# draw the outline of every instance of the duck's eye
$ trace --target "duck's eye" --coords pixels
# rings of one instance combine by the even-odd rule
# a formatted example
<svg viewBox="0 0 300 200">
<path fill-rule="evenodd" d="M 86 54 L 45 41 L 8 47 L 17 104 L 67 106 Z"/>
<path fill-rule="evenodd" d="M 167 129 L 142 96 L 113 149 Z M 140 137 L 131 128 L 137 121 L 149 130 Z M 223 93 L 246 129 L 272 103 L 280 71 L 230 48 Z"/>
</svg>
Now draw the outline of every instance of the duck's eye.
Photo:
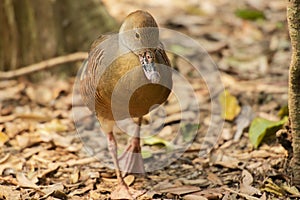
<svg viewBox="0 0 300 200">
<path fill-rule="evenodd" d="M 140 38 L 140 34 L 137 32 L 136 31 L 135 36 L 138 40 Z"/>
</svg>

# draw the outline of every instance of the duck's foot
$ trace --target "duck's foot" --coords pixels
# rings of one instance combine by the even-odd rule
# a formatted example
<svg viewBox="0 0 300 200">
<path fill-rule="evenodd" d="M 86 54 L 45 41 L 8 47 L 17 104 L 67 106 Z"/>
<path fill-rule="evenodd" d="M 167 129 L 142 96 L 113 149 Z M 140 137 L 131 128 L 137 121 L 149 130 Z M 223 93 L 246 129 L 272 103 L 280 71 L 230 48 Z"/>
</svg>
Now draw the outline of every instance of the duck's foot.
<svg viewBox="0 0 300 200">
<path fill-rule="evenodd" d="M 139 174 L 145 174 L 144 164 L 140 149 L 140 146 L 138 146 L 130 144 L 124 151 L 120 157 L 119 158 L 119 162 L 120 168 L 122 172 L 123 176 L 130 173 Z"/>
<path fill-rule="evenodd" d="M 146 191 L 142 191 L 131 189 L 133 188 L 127 188 L 129 187 L 123 184 L 119 184 L 115 190 L 111 193 L 111 199 L 121 199 L 132 200 L 137 198 L 144 194 L 145 194 Z"/>
</svg>

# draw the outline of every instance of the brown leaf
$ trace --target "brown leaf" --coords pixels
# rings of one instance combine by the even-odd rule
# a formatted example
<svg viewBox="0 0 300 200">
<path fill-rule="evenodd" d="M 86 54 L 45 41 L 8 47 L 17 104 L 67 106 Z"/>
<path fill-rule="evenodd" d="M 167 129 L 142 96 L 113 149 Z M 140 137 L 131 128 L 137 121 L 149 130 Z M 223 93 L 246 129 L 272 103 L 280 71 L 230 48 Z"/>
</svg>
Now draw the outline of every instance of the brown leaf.
<svg viewBox="0 0 300 200">
<path fill-rule="evenodd" d="M 253 178 L 251 174 L 247 170 L 243 170 L 242 173 L 242 181 L 240 185 L 240 192 L 243 193 L 250 195 L 259 194 L 261 193 L 260 190 L 253 187 L 251 185 L 253 182 Z"/>
<path fill-rule="evenodd" d="M 181 186 L 168 188 L 162 189 L 156 192 L 163 193 L 170 193 L 178 195 L 182 195 L 194 192 L 200 191 L 201 189 L 199 187 L 186 185 L 185 186 Z"/>
<path fill-rule="evenodd" d="M 197 193 L 199 194 L 195 193 L 190 194 L 186 195 L 182 198 L 185 200 L 209 200 L 201 194 Z"/>
<path fill-rule="evenodd" d="M 92 200 L 96 199 L 94 200 L 98 199 L 101 199 L 101 193 L 100 195 L 98 191 L 96 191 L 92 190 L 94 191 L 90 191 L 90 197 Z"/>
<path fill-rule="evenodd" d="M 25 162 L 18 156 L 14 155 L 10 155 L 9 158 L 4 161 L 0 164 L 0 174 L 2 174 L 5 169 L 10 168 L 15 170 L 16 171 L 21 171 L 23 166 L 23 162 Z"/>
<path fill-rule="evenodd" d="M 47 169 L 38 175 L 39 178 L 44 178 L 48 175 L 52 173 L 55 173 L 61 166 L 61 164 L 59 163 L 49 163 Z"/>
<path fill-rule="evenodd" d="M 4 154 L 6 155 L 4 156 L 0 159 L 0 164 L 5 163 L 3 162 L 7 161 L 7 158 L 8 160 L 11 154 L 10 153 L 6 153 L 8 154 Z"/>
<path fill-rule="evenodd" d="M 4 186 L 0 185 L 0 199 L 3 200 L 13 200 L 22 199 L 21 196 L 21 195 L 20 191 L 15 188 L 16 187 L 8 186 Z"/>
<path fill-rule="evenodd" d="M 17 135 L 23 131 L 28 130 L 30 125 L 28 122 L 22 121 L 18 119 L 11 122 L 5 123 L 5 127 L 6 133 L 9 137 L 9 138 L 13 138 Z"/>
<path fill-rule="evenodd" d="M 58 191 L 63 191 L 64 187 L 62 183 L 57 183 L 55 184 L 43 187 L 42 192 L 46 193 L 45 194 L 42 198 L 41 196 L 42 200 L 44 197 L 45 199 L 50 196 L 54 193 Z"/>
<path fill-rule="evenodd" d="M 29 188 L 38 189 L 39 187 L 25 176 L 25 174 L 20 172 L 21 173 L 17 173 L 16 177 L 18 182 L 21 187 Z"/>
<path fill-rule="evenodd" d="M 246 105 L 247 106 L 243 106 L 241 111 L 239 115 L 236 120 L 235 119 L 237 125 L 236 132 L 234 136 L 234 141 L 237 142 L 240 138 L 242 135 L 244 129 L 249 126 L 255 115 L 250 106 Z"/>
<path fill-rule="evenodd" d="M 12 120 L 16 119 L 16 115 L 12 114 L 13 115 L 1 116 L 0 121 L 0 123 L 6 123 L 4 122 L 14 121 Z"/>
<path fill-rule="evenodd" d="M 30 113 L 20 113 L 16 114 L 16 117 L 21 119 L 24 120 L 33 120 L 39 122 L 43 122 L 48 121 L 52 118 L 51 117 L 43 113 L 32 112 Z"/>
<path fill-rule="evenodd" d="M 41 140 L 40 136 L 36 133 L 24 133 L 26 134 L 18 135 L 17 134 L 16 139 L 18 144 L 21 149 L 23 149 L 29 147 L 33 145 L 41 142 Z"/>
<path fill-rule="evenodd" d="M 93 190 L 94 186 L 91 182 L 90 184 L 89 184 L 82 188 L 74 190 L 69 194 L 69 196 L 78 195 L 84 194 L 85 193 L 91 190 Z"/>
<path fill-rule="evenodd" d="M 61 81 L 56 81 L 55 87 L 53 89 L 53 99 L 59 98 L 57 97 L 63 92 L 68 92 L 70 89 L 70 84 L 65 81 L 63 81 L 59 80 Z"/>
<path fill-rule="evenodd" d="M 255 150 L 250 153 L 253 159 L 254 158 L 264 158 L 271 157 L 273 154 L 271 152 L 264 150 Z"/>
<path fill-rule="evenodd" d="M 0 90 L 0 102 L 3 101 L 13 99 L 19 99 L 20 97 L 20 93 L 25 87 L 25 85 L 21 83 L 15 86 L 6 88 L 2 90 Z"/>
<path fill-rule="evenodd" d="M 80 173 L 79 169 L 76 167 L 75 167 L 73 172 L 70 177 L 70 180 L 71 184 L 74 184 L 78 182 L 79 181 Z"/>
<path fill-rule="evenodd" d="M 203 178 L 193 179 L 192 180 L 184 178 L 181 178 L 178 180 L 183 181 L 181 182 L 185 185 L 193 185 L 202 186 L 206 186 L 210 184 L 208 180 Z"/>
<path fill-rule="evenodd" d="M 89 164 L 95 162 L 96 162 L 99 160 L 95 157 L 86 157 L 88 158 L 84 158 L 76 160 L 71 160 L 67 161 L 67 163 L 66 164 L 71 167 L 78 165 L 82 165 Z"/>
<path fill-rule="evenodd" d="M 217 185 L 222 185 L 223 184 L 221 179 L 215 174 L 210 172 L 208 172 L 208 174 L 207 179 L 211 181 L 213 183 Z"/>
<path fill-rule="evenodd" d="M 52 141 L 55 145 L 59 147 L 63 147 L 66 148 L 71 146 L 71 143 L 73 139 L 69 137 L 64 137 L 54 132 L 48 132 L 44 130 L 42 131 L 41 129 L 40 134 L 41 140 L 44 142 L 48 142 Z"/>
<path fill-rule="evenodd" d="M 10 88 L 18 84 L 18 81 L 14 80 L 3 80 L 5 81 L 0 81 L 0 88 L 2 89 L 6 88 Z"/>
<path fill-rule="evenodd" d="M 124 178 L 125 183 L 129 186 L 132 185 L 135 180 L 135 176 L 131 175 L 129 175 Z"/>
<path fill-rule="evenodd" d="M 221 199 L 223 195 L 224 191 L 222 187 L 218 188 L 211 188 L 203 190 L 204 191 L 197 192 L 190 194 L 184 196 L 184 198 L 185 200 L 185 197 L 191 195 L 191 199 L 195 198 L 193 197 L 199 197 L 198 199 L 204 198 L 207 199 Z"/>
<path fill-rule="evenodd" d="M 239 168 L 239 163 L 240 165 L 241 161 L 235 158 L 224 154 L 225 153 L 220 152 L 216 152 L 211 155 L 210 160 L 214 165 L 220 165 L 227 168 L 235 169 Z"/>
<path fill-rule="evenodd" d="M 31 86 L 28 86 L 26 89 L 26 93 L 27 95 L 31 100 L 32 101 L 42 105 L 49 105 L 51 101 L 52 99 L 53 101 L 53 96 L 52 91 L 48 88 L 43 86 L 35 87 Z"/>
</svg>

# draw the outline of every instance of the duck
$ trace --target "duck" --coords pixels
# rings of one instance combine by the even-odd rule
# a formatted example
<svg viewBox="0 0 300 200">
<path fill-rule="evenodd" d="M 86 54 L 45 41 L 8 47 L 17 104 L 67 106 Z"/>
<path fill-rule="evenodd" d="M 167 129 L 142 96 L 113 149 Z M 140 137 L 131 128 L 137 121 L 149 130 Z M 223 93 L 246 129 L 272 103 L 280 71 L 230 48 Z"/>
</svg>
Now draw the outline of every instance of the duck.
<svg viewBox="0 0 300 200">
<path fill-rule="evenodd" d="M 118 182 L 117 186 L 111 194 L 111 199 L 134 199 L 140 192 L 128 187 L 123 179 L 124 174 L 132 173 L 145 174 L 144 162 L 141 153 L 141 137 L 140 128 L 143 121 L 143 117 L 155 108 L 167 101 L 168 97 L 172 90 L 172 68 L 169 60 L 162 43 L 159 39 L 159 28 L 154 18 L 148 11 L 138 10 L 131 13 L 126 17 L 121 26 L 118 33 L 101 35 L 92 43 L 88 58 L 83 64 L 80 80 L 80 92 L 83 101 L 89 109 L 94 113 L 100 124 L 101 130 L 104 132 L 107 139 L 108 149 L 112 158 Z M 128 133 L 131 137 L 128 145 L 122 154 L 118 158 L 118 147 L 116 139 L 114 135 L 114 126 L 116 126 L 118 121 L 128 119 L 136 119 L 136 130 L 132 133 Z"/>
</svg>

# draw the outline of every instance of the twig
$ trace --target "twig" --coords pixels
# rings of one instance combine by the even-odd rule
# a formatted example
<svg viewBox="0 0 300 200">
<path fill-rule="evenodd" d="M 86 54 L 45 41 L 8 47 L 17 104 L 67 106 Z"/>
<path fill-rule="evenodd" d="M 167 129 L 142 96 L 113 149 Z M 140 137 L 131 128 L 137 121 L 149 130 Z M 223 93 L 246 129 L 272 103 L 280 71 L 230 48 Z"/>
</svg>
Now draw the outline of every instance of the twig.
<svg viewBox="0 0 300 200">
<path fill-rule="evenodd" d="M 49 59 L 38 63 L 23 67 L 19 69 L 6 72 L 0 72 L 0 79 L 10 79 L 18 77 L 24 75 L 32 73 L 37 71 L 42 70 L 59 65 L 65 63 L 78 61 L 86 59 L 88 57 L 88 53 L 84 52 L 78 52 L 74 53 Z"/>
</svg>

